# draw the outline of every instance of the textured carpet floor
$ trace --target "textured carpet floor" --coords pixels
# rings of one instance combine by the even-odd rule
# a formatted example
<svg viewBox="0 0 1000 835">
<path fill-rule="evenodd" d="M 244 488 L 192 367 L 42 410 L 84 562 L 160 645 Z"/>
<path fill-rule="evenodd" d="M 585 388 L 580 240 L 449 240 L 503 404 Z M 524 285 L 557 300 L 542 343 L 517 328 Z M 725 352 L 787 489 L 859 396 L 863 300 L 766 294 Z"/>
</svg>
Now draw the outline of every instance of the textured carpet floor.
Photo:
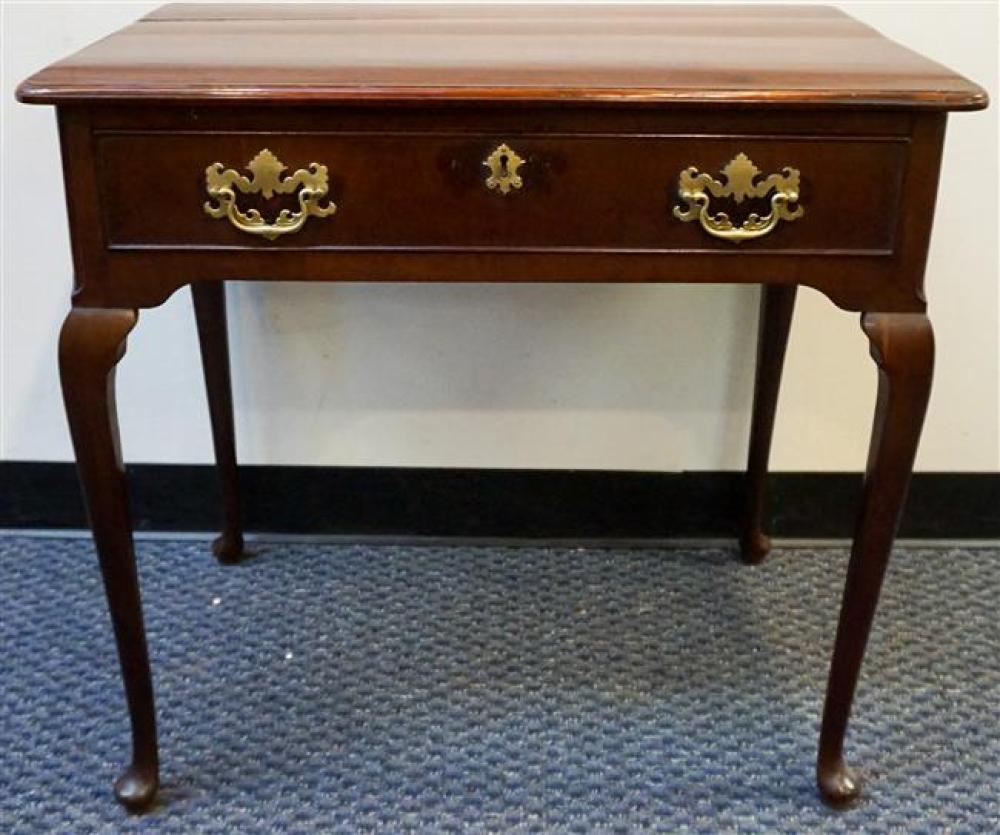
<svg viewBox="0 0 1000 835">
<path fill-rule="evenodd" d="M 218 567 L 202 541 L 143 541 L 137 546 L 161 723 L 162 803 L 143 819 L 128 818 L 113 800 L 109 786 L 127 754 L 128 730 L 109 624 L 91 544 L 85 539 L 0 537 L 0 727 L 0 833 L 44 832 L 603 832 L 1000 832 L 1000 549 L 899 550 L 890 571 L 856 707 L 848 748 L 869 779 L 863 804 L 838 814 L 820 804 L 813 783 L 816 731 L 846 556 L 843 550 L 781 550 L 765 566 L 745 568 L 725 550 L 256 545 L 256 555 L 239 567 Z"/>
</svg>

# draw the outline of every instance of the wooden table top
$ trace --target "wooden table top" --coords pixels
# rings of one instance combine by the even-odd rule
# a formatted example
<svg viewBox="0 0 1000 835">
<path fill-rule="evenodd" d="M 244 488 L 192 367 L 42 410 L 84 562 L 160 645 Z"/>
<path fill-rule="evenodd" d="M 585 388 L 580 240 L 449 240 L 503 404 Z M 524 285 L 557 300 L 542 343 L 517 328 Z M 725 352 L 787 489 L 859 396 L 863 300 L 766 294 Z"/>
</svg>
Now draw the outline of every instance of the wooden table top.
<svg viewBox="0 0 1000 835">
<path fill-rule="evenodd" d="M 988 97 L 978 85 L 894 42 L 835 9 L 812 6 L 583 6 L 245 5 L 172 4 L 32 76 L 17 91 L 22 102 L 63 103 L 79 100 L 153 100 L 189 103 L 299 101 L 313 102 L 480 100 L 801 106 L 890 107 L 957 110 L 985 108 Z"/>
</svg>

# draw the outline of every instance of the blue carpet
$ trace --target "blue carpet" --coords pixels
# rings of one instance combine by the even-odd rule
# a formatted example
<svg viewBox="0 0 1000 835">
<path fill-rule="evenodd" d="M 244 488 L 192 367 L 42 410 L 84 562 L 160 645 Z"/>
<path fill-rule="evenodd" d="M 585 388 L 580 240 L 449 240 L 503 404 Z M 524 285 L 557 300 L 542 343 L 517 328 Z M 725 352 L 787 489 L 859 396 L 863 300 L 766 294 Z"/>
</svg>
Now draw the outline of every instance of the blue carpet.
<svg viewBox="0 0 1000 835">
<path fill-rule="evenodd" d="M 830 811 L 819 802 L 813 783 L 816 732 L 846 557 L 844 550 L 780 550 L 767 565 L 748 569 L 726 550 L 373 546 L 262 544 L 243 566 L 218 567 L 201 541 L 139 542 L 139 561 L 158 699 L 163 767 L 162 803 L 144 818 L 129 818 L 113 801 L 110 784 L 127 755 L 128 725 L 97 566 L 89 539 L 0 537 L 0 634 L 3 650 L 0 689 L 0 832 L 306 833 L 311 832 L 1000 832 L 1000 636 L 1000 549 L 899 550 L 891 567 L 857 703 L 848 748 L 869 779 L 864 803 L 846 812 Z"/>
</svg>

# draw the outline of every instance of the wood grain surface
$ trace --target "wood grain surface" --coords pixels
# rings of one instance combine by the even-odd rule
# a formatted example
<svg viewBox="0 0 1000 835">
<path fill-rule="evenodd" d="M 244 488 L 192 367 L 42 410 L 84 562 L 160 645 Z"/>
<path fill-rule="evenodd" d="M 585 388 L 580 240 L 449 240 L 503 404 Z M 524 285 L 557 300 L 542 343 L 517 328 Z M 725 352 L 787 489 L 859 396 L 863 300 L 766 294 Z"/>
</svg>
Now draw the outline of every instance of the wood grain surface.
<svg viewBox="0 0 1000 835">
<path fill-rule="evenodd" d="M 242 5 L 167 5 L 132 25 L 39 72 L 21 85 L 17 96 L 25 102 L 57 103 L 80 99 L 259 102 L 279 101 L 536 101 L 856 107 L 900 107 L 956 110 L 985 108 L 988 97 L 978 85 L 901 46 L 835 9 L 808 6 L 587 6 Z"/>
</svg>

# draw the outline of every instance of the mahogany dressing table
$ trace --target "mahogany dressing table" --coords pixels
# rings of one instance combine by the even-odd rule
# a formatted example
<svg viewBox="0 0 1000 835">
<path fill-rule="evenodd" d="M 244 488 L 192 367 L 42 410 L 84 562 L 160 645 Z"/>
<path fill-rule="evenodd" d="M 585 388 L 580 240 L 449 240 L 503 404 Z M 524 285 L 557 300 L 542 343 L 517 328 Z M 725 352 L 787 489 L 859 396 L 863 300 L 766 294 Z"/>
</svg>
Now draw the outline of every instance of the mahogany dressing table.
<svg viewBox="0 0 1000 835">
<path fill-rule="evenodd" d="M 238 561 L 242 546 L 223 284 L 227 280 L 338 281 L 725 282 L 763 285 L 742 547 L 744 560 L 758 563 L 770 549 L 762 527 L 765 476 L 779 382 L 797 285 L 815 287 L 844 310 L 858 312 L 880 377 L 870 453 L 834 650 L 819 742 L 817 785 L 829 803 L 856 798 L 860 783 L 844 761 L 843 742 L 862 660 L 912 467 L 931 383 L 934 347 L 923 284 L 947 112 L 984 108 L 983 89 L 834 10 L 818 7 L 171 5 L 31 77 L 17 89 L 20 101 L 57 106 L 75 274 L 71 308 L 60 335 L 59 358 L 66 409 L 118 647 L 132 729 L 132 759 L 114 786 L 118 799 L 132 811 L 149 807 L 158 789 L 158 756 L 152 682 L 143 625 L 114 396 L 114 372 L 141 309 L 157 306 L 185 284 L 192 289 L 223 497 L 223 531 L 213 548 L 222 561 Z"/>
</svg>

